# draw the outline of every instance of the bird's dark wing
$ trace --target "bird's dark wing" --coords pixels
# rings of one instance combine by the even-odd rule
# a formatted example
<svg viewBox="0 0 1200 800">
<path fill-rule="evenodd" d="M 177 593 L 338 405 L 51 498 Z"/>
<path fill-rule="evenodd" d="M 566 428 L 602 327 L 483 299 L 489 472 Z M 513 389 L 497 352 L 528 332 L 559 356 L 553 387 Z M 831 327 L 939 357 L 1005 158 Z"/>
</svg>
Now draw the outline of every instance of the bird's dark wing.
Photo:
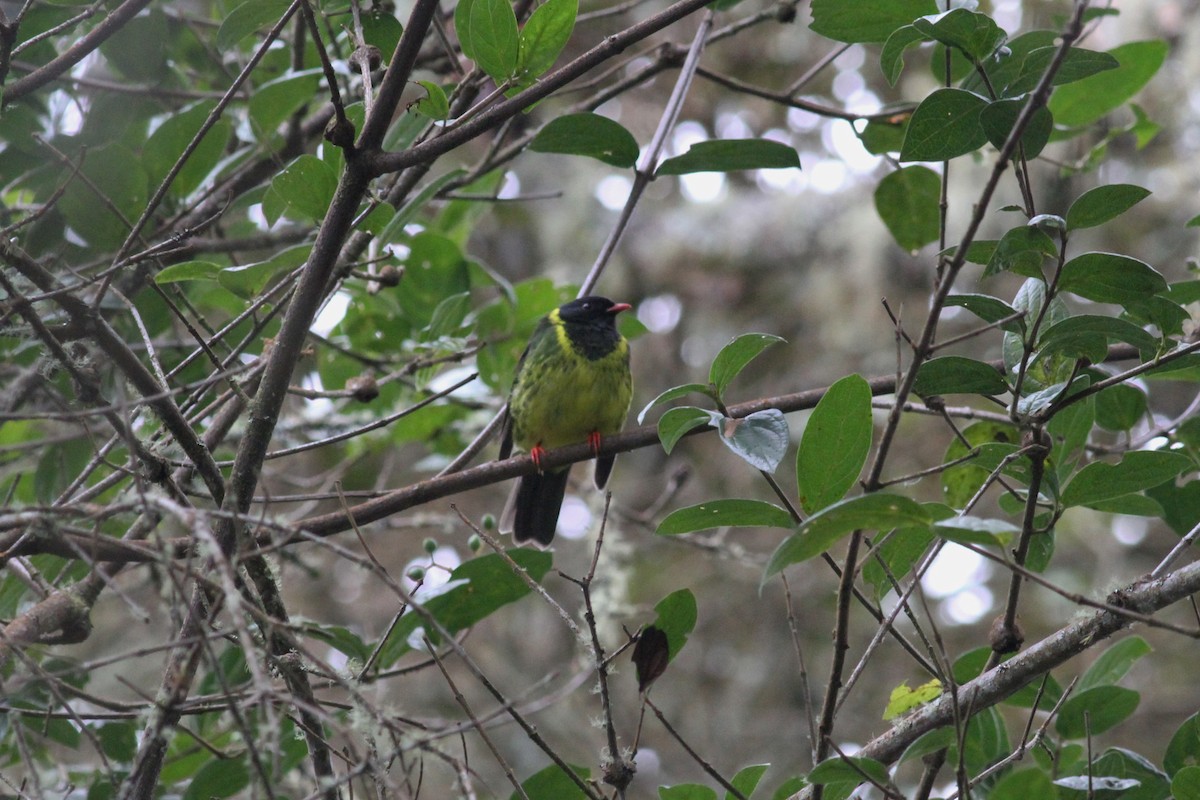
<svg viewBox="0 0 1200 800">
<path fill-rule="evenodd" d="M 511 455 L 513 444 L 512 420 L 510 411 L 506 403 L 503 413 L 503 417 L 501 425 L 501 441 L 498 459 L 503 460 L 507 459 Z"/>
<path fill-rule="evenodd" d="M 503 412 L 504 416 L 502 421 L 500 450 L 498 458 L 502 460 L 507 459 L 511 454 L 513 446 L 513 423 L 510 405 L 506 404 Z M 525 348 L 518 360 L 514 374 L 513 386 L 510 390 L 510 396 L 515 389 L 519 380 L 527 357 L 532 345 L 532 340 Z"/>
</svg>

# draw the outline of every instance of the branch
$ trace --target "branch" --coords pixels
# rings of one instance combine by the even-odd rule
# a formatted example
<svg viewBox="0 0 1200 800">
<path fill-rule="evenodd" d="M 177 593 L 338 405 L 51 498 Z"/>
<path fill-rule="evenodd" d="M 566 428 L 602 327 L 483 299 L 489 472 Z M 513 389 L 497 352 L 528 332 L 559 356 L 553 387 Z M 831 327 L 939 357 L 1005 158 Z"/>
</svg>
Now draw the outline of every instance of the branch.
<svg viewBox="0 0 1200 800">
<path fill-rule="evenodd" d="M 959 687 L 957 694 L 957 714 L 976 712 L 999 703 L 1049 670 L 1062 664 L 1131 624 L 1129 617 L 1109 611 L 1101 611 L 1063 628 L 1035 644 L 1022 653 Z M 889 763 L 895 761 L 912 742 L 927 732 L 952 724 L 956 713 L 954 698 L 948 694 L 894 723 L 891 730 L 869 742 L 854 755 Z M 1138 581 L 1112 594 L 1110 601 L 1145 614 L 1163 609 L 1200 591 L 1200 561 L 1159 579 Z M 807 800 L 813 795 L 811 786 L 791 796 L 787 800 Z"/>
<path fill-rule="evenodd" d="M 61 76 L 95 50 L 150 4 L 151 0 L 127 0 L 89 32 L 63 53 L 32 73 L 14 82 L 0 93 L 0 106 L 5 105 L 34 91 Z"/>
<path fill-rule="evenodd" d="M 366 156 L 369 171 L 376 175 L 398 171 L 441 155 L 467 142 L 527 108 L 634 44 L 709 4 L 713 0 L 682 0 L 663 11 L 608 38 L 564 66 L 544 76 L 531 87 L 481 113 L 469 122 L 442 135 L 401 152 L 371 154 Z"/>
</svg>

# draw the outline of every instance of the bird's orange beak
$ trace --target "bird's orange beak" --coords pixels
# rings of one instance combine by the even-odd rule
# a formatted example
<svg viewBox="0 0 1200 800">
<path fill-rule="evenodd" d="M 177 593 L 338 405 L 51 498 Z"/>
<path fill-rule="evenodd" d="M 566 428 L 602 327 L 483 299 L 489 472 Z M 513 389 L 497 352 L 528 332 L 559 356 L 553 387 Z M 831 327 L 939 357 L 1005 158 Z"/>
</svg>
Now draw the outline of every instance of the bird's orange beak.
<svg viewBox="0 0 1200 800">
<path fill-rule="evenodd" d="M 631 304 L 625 303 L 615 303 L 606 310 L 610 315 L 614 315 L 632 308 Z"/>
</svg>

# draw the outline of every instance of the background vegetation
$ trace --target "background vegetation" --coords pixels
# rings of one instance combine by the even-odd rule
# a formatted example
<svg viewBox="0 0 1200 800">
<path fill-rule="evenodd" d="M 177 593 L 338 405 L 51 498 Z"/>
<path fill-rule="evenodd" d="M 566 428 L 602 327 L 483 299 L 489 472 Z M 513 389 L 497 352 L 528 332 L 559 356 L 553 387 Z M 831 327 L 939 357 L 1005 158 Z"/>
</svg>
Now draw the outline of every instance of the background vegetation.
<svg viewBox="0 0 1200 800">
<path fill-rule="evenodd" d="M 530 2 L 97 2 L 0 3 L 0 494 L 0 792 L 25 797 L 849 797 L 1200 797 L 1200 698 L 1192 674 L 1200 569 L 1190 551 L 1200 524 L 1194 320 L 1197 120 L 1195 3 L 965 3 L 948 10 L 931 0 Z M 488 439 L 524 341 L 541 313 L 592 289 L 636 305 L 624 332 L 633 339 L 637 421 L 604 446 L 621 454 L 610 501 L 592 491 L 581 468 L 552 552 L 508 549 L 493 528 L 509 479 L 533 467 L 526 456 L 495 463 Z M 586 444 L 551 453 L 551 464 L 587 459 Z"/>
</svg>

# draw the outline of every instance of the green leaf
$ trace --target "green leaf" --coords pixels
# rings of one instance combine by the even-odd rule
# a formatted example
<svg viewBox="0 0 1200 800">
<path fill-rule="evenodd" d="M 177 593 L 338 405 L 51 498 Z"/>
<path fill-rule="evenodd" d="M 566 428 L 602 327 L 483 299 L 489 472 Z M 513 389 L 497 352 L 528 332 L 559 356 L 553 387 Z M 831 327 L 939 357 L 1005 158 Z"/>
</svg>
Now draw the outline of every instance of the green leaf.
<svg viewBox="0 0 1200 800">
<path fill-rule="evenodd" d="M 694 629 L 698 618 L 697 604 L 693 593 L 687 589 L 680 589 L 668 595 L 654 606 L 658 616 L 653 624 L 667 636 L 669 650 L 668 661 L 673 660 L 686 642 L 688 637 Z"/>
<path fill-rule="evenodd" d="M 409 235 L 405 231 L 406 225 L 415 220 L 417 216 L 442 189 L 465 174 L 465 170 L 454 169 L 429 181 L 414 194 L 395 212 L 377 235 L 378 239 L 383 242 L 408 241 Z"/>
<path fill-rule="evenodd" d="M 921 247 L 937 240 L 940 232 L 939 204 L 941 181 L 937 173 L 925 166 L 913 165 L 895 170 L 884 177 L 877 186 L 874 196 L 876 210 L 897 243 L 908 252 L 914 253 Z"/>
<path fill-rule="evenodd" d="M 985 768 L 1010 751 L 1005 724 L 995 706 L 979 712 L 969 721 L 962 748 L 965 763 L 969 772 L 974 772 Z M 947 757 L 947 761 L 957 760 L 957 748 L 953 748 Z"/>
<path fill-rule="evenodd" d="M 889 85 L 895 86 L 904 65 L 903 58 L 904 52 L 912 46 L 926 40 L 926 36 L 919 31 L 914 25 L 905 25 L 894 30 L 888 37 L 881 52 L 880 61 L 880 66 Z"/>
<path fill-rule="evenodd" d="M 183 795 L 183 800 L 209 800 L 233 796 L 248 786 L 250 782 L 250 775 L 244 760 L 240 758 L 217 758 L 209 761 L 195 774 Z"/>
<path fill-rule="evenodd" d="M 900 154 L 900 161 L 939 161 L 951 159 L 973 151 L 986 144 L 987 138 L 980 123 L 980 114 L 987 105 L 987 100 L 973 93 L 954 88 L 944 88 L 935 91 L 926 97 L 913 113 Z"/>
<path fill-rule="evenodd" d="M 431 81 L 421 80 L 416 82 L 426 90 L 426 97 L 419 99 L 414 107 L 416 112 L 434 120 L 445 120 L 449 117 L 450 109 L 448 97 L 442 87 Z"/>
<path fill-rule="evenodd" d="M 161 285 L 165 284 L 198 280 L 216 280 L 222 267 L 215 263 L 204 261 L 187 261 L 166 267 L 154 275 L 155 282 Z"/>
<path fill-rule="evenodd" d="M 1087 357 L 1094 363 L 1101 363 L 1107 355 L 1107 347 L 1110 342 L 1124 342 L 1136 346 L 1144 357 L 1151 357 L 1158 350 L 1158 340 L 1139 326 L 1121 318 L 1085 314 L 1067 318 L 1052 325 L 1043 332 L 1037 344 L 1044 353 L 1050 351 L 1076 358 Z"/>
<path fill-rule="evenodd" d="M 764 580 L 778 573 L 788 566 L 816 556 L 828 549 L 844 536 L 856 530 L 886 531 L 893 528 L 928 527 L 933 522 L 929 510 L 910 498 L 886 493 L 876 493 L 844 500 L 825 508 L 802 523 L 797 532 L 783 541 L 770 558 L 764 576 Z"/>
<path fill-rule="evenodd" d="M 1089 735 L 1095 735 L 1110 729 L 1128 717 L 1136 710 L 1141 698 L 1138 692 L 1122 687 L 1109 685 L 1095 687 L 1072 695 L 1061 707 L 1055 724 L 1058 734 L 1067 739 L 1082 739 Z"/>
<path fill-rule="evenodd" d="M 1122 214 L 1151 194 L 1150 190 L 1131 184 L 1112 184 L 1096 187 L 1086 192 L 1073 202 L 1067 213 L 1066 219 L 1068 231 L 1098 226 Z"/>
<path fill-rule="evenodd" d="M 517 67 L 520 41 L 516 17 L 509 0 L 471 0 L 468 22 L 472 56 L 477 65 L 499 85 L 513 76 Z"/>
<path fill-rule="evenodd" d="M 995 51 L 1006 39 L 1007 35 L 989 16 L 960 7 L 936 17 L 923 17 L 914 21 L 913 26 L 928 38 L 959 50 L 973 61 L 982 61 L 992 55 Z"/>
<path fill-rule="evenodd" d="M 111 143 L 88 151 L 79 168 L 80 174 L 67 184 L 56 207 L 76 234 L 80 235 L 92 248 L 116 248 L 123 242 L 131 224 L 141 213 L 149 196 L 149 177 L 141 162 L 141 156 L 122 143 Z"/>
<path fill-rule="evenodd" d="M 569 40 L 574 27 L 578 10 L 578 0 L 547 0 L 534 10 L 520 33 L 517 70 L 523 80 L 530 80 L 540 76 L 552 67 Z"/>
<path fill-rule="evenodd" d="M 1008 230 L 997 244 L 988 261 L 982 277 L 987 278 L 1004 271 L 1009 271 L 1023 276 L 1040 280 L 1043 278 L 1043 263 L 1047 257 L 1057 257 L 1058 249 L 1053 240 L 1040 228 L 1030 225 L 1022 225 Z"/>
<path fill-rule="evenodd" d="M 1011 133 L 1023 108 L 1027 103 L 1026 98 L 1018 99 L 1001 99 L 988 104 L 980 114 L 980 123 L 988 140 L 997 150 L 1001 149 Z M 1020 142 L 1024 149 L 1024 156 L 1028 159 L 1036 158 L 1046 145 L 1053 131 L 1053 118 L 1048 110 L 1042 106 L 1033 113 L 1022 134 Z"/>
<path fill-rule="evenodd" d="M 1014 541 L 1021 529 L 1006 520 L 980 518 L 969 516 L 955 516 L 934 523 L 934 532 L 939 536 L 949 541 L 987 546 L 1003 547 Z"/>
<path fill-rule="evenodd" d="M 265 27 L 272 25 L 281 18 L 291 5 L 290 0 L 248 0 L 233 8 L 225 17 L 217 33 L 216 40 L 216 49 L 222 52 L 230 50 L 244 38 Z"/>
<path fill-rule="evenodd" d="M 1065 506 L 1084 506 L 1150 488 L 1170 480 L 1194 466 L 1191 459 L 1179 453 L 1164 451 L 1134 451 L 1127 453 L 1117 465 L 1094 461 L 1079 471 L 1063 490 L 1062 501 Z"/>
<path fill-rule="evenodd" d="M 311 623 L 304 626 L 305 634 L 326 643 L 346 656 L 357 660 L 361 663 L 365 663 L 369 658 L 373 648 L 365 643 L 359 636 L 343 626 L 331 625 L 322 625 Z"/>
<path fill-rule="evenodd" d="M 448 237 L 426 230 L 412 236 L 409 242 L 409 253 L 404 263 L 403 291 L 397 293 L 397 301 L 409 321 L 418 328 L 429 325 L 440 303 L 448 297 L 469 291 L 471 287 L 471 271 L 459 245 Z"/>
<path fill-rule="evenodd" d="M 49 505 L 55 501 L 57 497 L 84 468 L 90 460 L 88 439 L 81 437 L 51 444 L 39 448 L 38 462 L 33 477 L 34 497 L 44 505 Z"/>
<path fill-rule="evenodd" d="M 276 131 L 279 126 L 293 114 L 311 102 L 322 78 L 322 68 L 317 67 L 297 72 L 291 72 L 255 87 L 248 100 L 248 113 L 250 121 L 257 131 L 268 136 Z"/>
<path fill-rule="evenodd" d="M 659 800 L 717 800 L 717 793 L 708 786 L 697 784 L 681 784 L 673 786 L 659 786 Z"/>
<path fill-rule="evenodd" d="M 492 553 L 466 561 L 452 571 L 448 583 L 423 594 L 419 591 L 415 599 L 435 618 L 448 633 L 454 634 L 475 624 L 504 606 L 525 597 L 531 591 L 523 578 L 517 574 L 499 554 Z M 435 644 L 441 639 L 436 630 L 427 629 L 424 617 L 410 609 L 396 624 L 381 647 L 377 663 L 380 670 L 392 666 L 398 658 L 421 644 L 416 634 L 421 629 Z M 507 551 L 507 555 L 535 581 L 541 581 L 552 565 L 551 553 L 521 548 Z"/>
<path fill-rule="evenodd" d="M 1200 767 L 1194 766 L 1187 766 L 1176 772 L 1171 781 L 1171 790 L 1174 800 L 1200 800 Z"/>
<path fill-rule="evenodd" d="M 639 154 L 639 148 L 636 140 L 630 132 L 619 123 L 598 114 L 586 112 L 557 117 L 541 129 L 530 144 L 530 149 L 536 152 L 556 153 L 591 157 L 613 166 L 628 168 L 635 165 Z"/>
<path fill-rule="evenodd" d="M 715 428 L 719 426 L 724 417 L 716 412 L 694 407 L 680 407 L 668 410 L 660 417 L 657 428 L 659 437 L 665 452 L 669 454 L 681 438 L 692 430 L 704 426 L 711 425 Z"/>
<path fill-rule="evenodd" d="M 1071 46 L 1051 81 L 1051 86 L 1059 86 L 1075 82 L 1107 70 L 1112 70 L 1119 66 L 1117 59 L 1108 53 L 1097 52 Z M 1004 96 L 1013 97 L 1033 91 L 1039 83 L 1043 75 L 1060 50 L 1058 44 L 1033 49 L 1025 56 L 1018 74 L 1014 81 L 1005 87 Z"/>
<path fill-rule="evenodd" d="M 637 416 L 638 425 L 643 424 L 647 414 L 653 407 L 663 404 L 692 393 L 698 393 L 713 397 L 710 388 L 707 384 L 691 383 L 673 387 L 663 392 L 647 404 Z"/>
<path fill-rule="evenodd" d="M 936 537 L 928 526 L 908 529 L 899 529 L 888 535 L 874 550 L 863 566 L 863 579 L 873 587 L 876 600 L 880 599 L 894 588 L 892 578 L 898 581 L 907 576 Z"/>
<path fill-rule="evenodd" d="M 1121 800 L 1163 800 L 1169 796 L 1169 782 L 1166 777 L 1156 766 L 1143 756 L 1122 748 L 1109 748 L 1088 767 L 1085 760 L 1081 759 L 1074 771 L 1081 771 L 1086 768 L 1095 776 L 1100 776 L 1109 780 L 1120 779 L 1136 781 L 1138 785 L 1127 789 L 1119 796 Z"/>
<path fill-rule="evenodd" d="M 1057 796 L 1050 778 L 1046 772 L 1037 768 L 1026 768 L 1012 771 L 1004 775 L 996 784 L 988 794 L 988 800 L 1031 800 L 1031 798 L 1053 798 Z"/>
<path fill-rule="evenodd" d="M 1025 324 L 1024 316 L 1011 319 L 1018 314 L 1017 310 L 1005 302 L 994 297 L 980 294 L 958 294 L 948 296 L 944 305 L 965 308 L 987 323 L 996 323 L 1005 318 L 1011 320 L 1000 326 L 1002 330 L 1018 333 L 1023 332 Z"/>
<path fill-rule="evenodd" d="M 799 501 L 804 511 L 811 514 L 843 498 L 858 478 L 869 454 L 873 431 L 870 385 L 859 375 L 848 375 L 832 385 L 810 415 L 798 449 L 796 465 Z"/>
<path fill-rule="evenodd" d="M 780 337 L 768 334 L 757 333 L 741 334 L 724 346 L 711 364 L 709 380 L 719 397 L 723 397 L 727 387 L 748 364 L 769 346 L 786 341 Z"/>
<path fill-rule="evenodd" d="M 522 782 L 521 786 L 528 800 L 585 800 L 588 796 L 571 777 L 567 775 L 559 765 L 551 763 Z M 570 768 L 577 776 L 586 781 L 590 776 L 590 769 L 572 764 Z M 510 800 L 519 800 L 519 795 L 514 791 L 510 796 Z"/>
<path fill-rule="evenodd" d="M 891 784 L 886 766 L 880 762 L 870 758 L 834 756 L 815 766 L 808 776 L 809 781 L 814 784 L 849 783 L 861 784 L 866 781 L 865 775 L 878 784 L 885 786 Z"/>
<path fill-rule="evenodd" d="M 882 718 L 887 722 L 909 711 L 935 699 L 942 694 L 942 686 L 941 681 L 935 678 L 920 686 L 915 689 L 908 687 L 907 682 L 903 682 L 892 690 Z"/>
<path fill-rule="evenodd" d="M 1160 39 L 1123 44 L 1107 52 L 1120 63 L 1116 68 L 1058 88 L 1051 97 L 1049 107 L 1059 125 L 1070 127 L 1081 127 L 1093 123 L 1134 96 L 1159 71 L 1168 51 L 1168 44 Z"/>
<path fill-rule="evenodd" d="M 1121 679 L 1138 660 L 1149 654 L 1153 650 L 1141 636 L 1133 635 L 1125 638 L 1108 647 L 1092 664 L 1081 677 L 1075 688 L 1075 692 L 1083 692 L 1096 687 L 1114 684 Z"/>
<path fill-rule="evenodd" d="M 722 418 L 716 425 L 721 441 L 732 451 L 756 469 L 773 473 L 785 455 L 789 442 L 789 430 L 785 415 L 777 409 L 765 409 L 740 418 Z"/>
<path fill-rule="evenodd" d="M 909 24 L 919 17 L 937 13 L 938 9 L 934 0 L 858 0 L 852 3 L 841 0 L 813 0 L 811 7 L 813 18 L 811 28 L 815 33 L 837 41 L 849 43 L 868 42 L 884 42 L 896 29 Z"/>
<path fill-rule="evenodd" d="M 898 153 L 901 149 L 906 132 L 910 114 L 902 111 L 890 118 L 881 119 L 877 118 L 868 121 L 859 138 L 865 149 L 871 154 L 880 155 L 887 153 Z"/>
<path fill-rule="evenodd" d="M 803 778 L 798 776 L 792 776 L 779 785 L 772 796 L 772 800 L 785 800 L 809 785 L 807 781 Z"/>
<path fill-rule="evenodd" d="M 898 763 L 903 764 L 947 748 L 955 744 L 957 740 L 956 733 L 952 727 L 948 727 L 936 728 L 920 736 L 909 745 L 902 754 Z"/>
<path fill-rule="evenodd" d="M 306 261 L 311 251 L 311 245 L 299 245 L 280 251 L 269 260 L 243 266 L 224 268 L 217 275 L 217 279 L 222 287 L 245 299 L 250 299 L 257 295 L 275 278 L 283 273 L 297 268 Z"/>
<path fill-rule="evenodd" d="M 744 767 L 737 772 L 730 782 L 744 797 L 750 798 L 760 782 L 770 765 L 766 764 L 758 764 Z M 724 800 L 735 800 L 734 794 L 727 792 Z"/>
<path fill-rule="evenodd" d="M 132 722 L 117 722 L 103 725 L 96 732 L 103 751 L 106 756 L 118 762 L 127 763 L 132 762 L 137 752 L 137 730 Z"/>
<path fill-rule="evenodd" d="M 674 535 L 722 527 L 772 527 L 790 529 L 794 527 L 794 521 L 788 512 L 777 506 L 763 501 L 739 499 L 726 499 L 708 502 L 674 511 L 661 521 L 655 532 L 660 535 Z"/>
<path fill-rule="evenodd" d="M 170 115 L 152 134 L 142 149 L 143 164 L 151 180 L 157 183 L 165 177 L 190 144 L 215 106 L 215 101 L 198 103 L 181 112 Z M 184 197 L 199 187 L 221 160 L 234 128 L 228 120 L 218 120 L 210 127 L 173 180 L 170 190 L 172 196 Z"/>
<path fill-rule="evenodd" d="M 962 434 L 969 444 L 970 448 L 957 438 L 952 439 L 943 460 L 948 463 L 963 458 L 973 447 L 980 450 L 974 459 L 945 469 L 942 473 L 942 487 L 945 501 L 954 508 L 962 508 L 982 486 L 984 482 L 1003 459 L 1019 449 L 1020 434 L 1014 426 L 1002 423 L 986 421 L 969 425 Z"/>
<path fill-rule="evenodd" d="M 702 172 L 727 172 L 757 169 L 800 168 L 799 156 L 795 149 L 783 143 L 766 139 L 720 139 L 702 141 L 691 145 L 686 153 L 664 160 L 655 171 L 655 177 L 688 174 Z"/>
<path fill-rule="evenodd" d="M 957 393 L 979 394 L 990 396 L 1002 394 L 1009 390 L 1007 383 L 995 368 L 982 362 L 959 356 L 947 356 L 931 359 L 921 365 L 913 389 L 916 394 L 923 397 Z"/>
<path fill-rule="evenodd" d="M 319 222 L 324 216 L 331 202 L 337 186 L 337 176 L 331 166 L 316 156 L 306 154 L 298 157 L 272 180 L 271 187 L 285 202 L 288 208 L 300 213 L 310 220 Z"/>
<path fill-rule="evenodd" d="M 1163 759 L 1163 766 L 1168 775 L 1174 775 L 1180 770 L 1186 767 L 1194 767 L 1200 764 L 1200 713 L 1196 713 L 1186 719 L 1174 733 L 1166 749 Z"/>
<path fill-rule="evenodd" d="M 1122 304 L 1135 304 L 1149 295 L 1153 295 L 1165 290 L 1167 285 L 1163 276 L 1147 264 L 1129 256 L 1100 252 L 1089 252 L 1073 258 L 1064 265 L 1059 282 L 1059 288 L 1096 302 Z"/>
<path fill-rule="evenodd" d="M 470 20 L 474 0 L 459 0 L 455 7 L 454 16 L 455 29 L 459 42 L 460 49 L 466 58 L 474 60 L 474 45 L 471 39 L 471 29 Z"/>
</svg>

